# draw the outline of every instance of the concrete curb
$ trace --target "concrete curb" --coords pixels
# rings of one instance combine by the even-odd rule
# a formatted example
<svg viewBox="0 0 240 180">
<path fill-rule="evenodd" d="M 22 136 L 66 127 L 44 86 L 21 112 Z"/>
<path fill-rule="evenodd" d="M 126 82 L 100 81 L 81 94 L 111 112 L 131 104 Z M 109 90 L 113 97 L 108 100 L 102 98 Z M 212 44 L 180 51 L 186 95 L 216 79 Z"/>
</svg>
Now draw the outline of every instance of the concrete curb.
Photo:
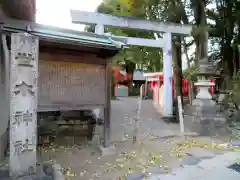
<svg viewBox="0 0 240 180">
<path fill-rule="evenodd" d="M 115 146 L 111 144 L 109 147 L 105 147 L 101 146 L 98 147 L 100 151 L 101 156 L 115 155 L 117 152 Z"/>
<path fill-rule="evenodd" d="M 59 164 L 54 164 L 46 162 L 46 163 L 43 164 L 43 170 L 45 174 L 49 176 L 54 180 L 65 180 L 65 176 L 63 175 L 61 165 Z"/>
<path fill-rule="evenodd" d="M 55 164 L 51 167 L 53 167 L 53 179 L 56 180 L 65 180 L 65 176 L 63 174 L 61 170 L 63 169 L 61 168 L 60 164 Z"/>
</svg>

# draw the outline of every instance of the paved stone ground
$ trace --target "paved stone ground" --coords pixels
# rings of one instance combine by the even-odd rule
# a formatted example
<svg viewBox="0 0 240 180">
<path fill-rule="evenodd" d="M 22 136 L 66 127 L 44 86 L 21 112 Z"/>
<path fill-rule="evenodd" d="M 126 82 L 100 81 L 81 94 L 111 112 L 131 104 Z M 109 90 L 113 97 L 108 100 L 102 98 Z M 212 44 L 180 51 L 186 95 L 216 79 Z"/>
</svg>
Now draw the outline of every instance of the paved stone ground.
<svg viewBox="0 0 240 180">
<path fill-rule="evenodd" d="M 199 137 L 188 137 L 185 139 L 179 136 L 179 125 L 175 124 L 167 124 L 161 119 L 159 114 L 155 110 L 150 100 L 144 100 L 142 106 L 140 121 L 139 140 L 136 144 L 132 144 L 131 136 L 133 131 L 132 118 L 136 115 L 137 103 L 137 98 L 119 98 L 121 99 L 112 101 L 112 108 L 111 141 L 115 146 L 117 151 L 115 155 L 101 157 L 99 151 L 81 138 L 74 138 L 67 137 L 60 139 L 59 143 L 46 148 L 44 152 L 40 157 L 43 161 L 50 160 L 57 161 L 62 167 L 67 179 L 80 180 L 93 180 L 97 179 L 104 180 L 119 180 L 124 177 L 128 180 L 142 180 L 144 176 L 152 173 L 151 180 L 157 180 L 160 175 L 162 179 L 164 174 L 170 174 L 179 168 L 190 166 L 194 166 L 204 160 L 201 159 L 209 159 L 228 152 L 232 150 L 220 144 L 227 141 L 228 137 L 213 138 Z"/>
<path fill-rule="evenodd" d="M 137 98 L 132 97 L 129 97 L 125 98 L 119 98 L 119 100 L 112 101 L 112 114 L 111 121 L 112 119 L 111 130 L 112 130 L 111 135 L 111 141 L 116 142 L 121 141 L 124 134 L 131 136 L 132 136 L 134 125 L 132 124 L 133 122 L 133 118 L 136 114 L 137 107 L 138 107 L 137 103 Z M 142 107 L 140 113 L 140 123 L 139 134 L 150 133 L 155 135 L 156 136 L 160 137 L 176 135 L 177 132 L 179 135 L 179 125 L 175 124 L 167 124 L 162 120 L 160 115 L 155 109 L 152 103 L 152 100 L 143 100 L 142 103 Z"/>
<path fill-rule="evenodd" d="M 185 180 L 190 177 L 185 177 L 180 172 L 190 172 L 195 169 L 200 175 L 201 168 L 196 168 L 197 164 L 202 163 L 210 159 L 215 160 L 213 159 L 227 153 L 232 149 L 224 145 L 218 145 L 228 141 L 228 137 L 211 138 L 203 137 L 193 137 L 181 138 L 178 124 L 166 124 L 154 108 L 151 100 L 144 100 L 142 106 L 140 117 L 139 140 L 136 144 L 133 144 L 131 138 L 133 134 L 133 129 L 132 118 L 136 115 L 137 103 L 137 98 L 119 98 L 121 99 L 112 101 L 112 108 L 111 141 L 115 146 L 117 151 L 115 155 L 101 157 L 99 150 L 95 147 L 91 145 L 83 138 L 59 137 L 56 143 L 46 148 L 39 155 L 39 159 L 43 161 L 50 161 L 61 165 L 66 176 L 66 179 L 73 180 L 115 180 L 119 179 L 136 180 L 143 180 L 143 177 L 148 175 L 151 180 L 163 179 L 168 177 L 173 179 L 177 177 L 181 177 Z M 210 165 L 206 165 L 206 168 L 221 164 L 217 160 Z M 234 171 L 221 166 L 221 171 L 224 172 L 224 168 L 228 170 L 227 174 Z M 237 153 L 235 158 L 240 157 Z M 240 143 L 235 141 L 235 145 Z M 223 163 L 226 160 L 222 158 Z M 237 174 L 235 172 L 231 174 Z"/>
<path fill-rule="evenodd" d="M 240 151 L 238 152 L 231 152 L 216 156 L 211 159 L 205 159 L 200 162 L 196 165 L 188 166 L 190 165 L 185 165 L 175 170 L 167 176 L 161 173 L 153 173 L 147 178 L 150 180 L 204 180 L 223 180 L 227 179 L 236 180 L 240 179 L 240 166 L 239 161 L 240 155 Z M 137 179 L 139 180 L 143 180 L 143 178 L 141 179 Z"/>
</svg>

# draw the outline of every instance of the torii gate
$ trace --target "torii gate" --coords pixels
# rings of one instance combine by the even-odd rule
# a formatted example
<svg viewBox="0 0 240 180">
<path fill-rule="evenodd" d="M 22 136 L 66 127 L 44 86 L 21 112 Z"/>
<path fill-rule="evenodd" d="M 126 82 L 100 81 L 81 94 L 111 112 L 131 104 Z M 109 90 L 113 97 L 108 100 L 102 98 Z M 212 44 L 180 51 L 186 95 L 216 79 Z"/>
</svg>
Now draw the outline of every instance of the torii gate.
<svg viewBox="0 0 240 180">
<path fill-rule="evenodd" d="M 111 36 L 111 38 L 125 42 L 125 44 L 129 45 L 133 45 L 153 47 L 163 48 L 163 58 L 164 88 L 164 104 L 163 117 L 173 117 L 172 90 L 172 34 L 179 34 L 187 36 L 192 34 L 192 25 L 187 25 L 168 23 L 158 22 L 160 21 L 141 20 L 127 17 L 120 17 L 98 13 L 81 11 L 77 10 L 71 10 L 72 22 L 78 24 L 96 24 L 95 33 L 100 34 L 104 34 L 104 26 L 109 27 L 133 29 L 148 31 L 154 32 L 163 33 L 162 39 L 156 40 L 152 39 L 136 38 L 131 37 Z"/>
</svg>

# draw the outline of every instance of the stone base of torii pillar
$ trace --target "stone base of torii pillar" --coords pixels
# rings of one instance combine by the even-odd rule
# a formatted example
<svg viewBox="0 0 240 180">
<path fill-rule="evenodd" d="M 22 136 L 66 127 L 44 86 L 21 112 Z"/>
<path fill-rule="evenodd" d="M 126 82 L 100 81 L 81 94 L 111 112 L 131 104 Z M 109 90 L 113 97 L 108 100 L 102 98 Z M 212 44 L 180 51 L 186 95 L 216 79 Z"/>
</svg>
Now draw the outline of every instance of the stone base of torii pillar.
<svg viewBox="0 0 240 180">
<path fill-rule="evenodd" d="M 198 80 L 198 82 L 194 84 L 199 88 L 195 99 L 193 100 L 192 105 L 187 105 L 184 109 L 184 123 L 187 129 L 193 132 L 197 133 L 201 136 L 219 136 L 226 135 L 230 132 L 228 130 L 227 121 L 225 115 L 221 112 L 220 111 L 220 107 L 212 100 L 212 96 L 209 92 L 209 87 L 215 85 L 215 84 L 211 82 L 207 79 L 204 77 Z M 209 71 L 206 68 L 207 64 L 205 64 L 204 72 L 200 66 L 201 76 L 207 75 Z"/>
</svg>

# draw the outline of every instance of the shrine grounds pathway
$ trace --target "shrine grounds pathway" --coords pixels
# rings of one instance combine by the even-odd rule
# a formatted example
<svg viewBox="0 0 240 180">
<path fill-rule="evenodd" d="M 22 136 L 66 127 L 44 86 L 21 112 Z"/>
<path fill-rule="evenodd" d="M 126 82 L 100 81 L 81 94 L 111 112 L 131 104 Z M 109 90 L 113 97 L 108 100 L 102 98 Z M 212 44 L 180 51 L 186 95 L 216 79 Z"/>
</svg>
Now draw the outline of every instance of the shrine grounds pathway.
<svg viewBox="0 0 240 180">
<path fill-rule="evenodd" d="M 75 138 L 74 142 L 68 137 L 61 139 L 61 143 L 53 144 L 45 149 L 39 157 L 42 161 L 48 161 L 54 163 L 60 164 L 67 180 L 119 180 L 123 179 L 132 180 L 142 180 L 147 177 L 151 180 L 165 179 L 170 180 L 179 179 L 190 180 L 203 178 L 205 180 L 222 180 L 217 177 L 205 177 L 204 174 L 206 172 L 210 175 L 217 175 L 220 170 L 232 180 L 240 179 L 239 167 L 236 162 L 240 159 L 240 153 L 236 147 L 237 139 L 234 146 L 228 143 L 229 137 L 208 138 L 208 137 L 189 136 L 184 138 L 180 136 L 179 124 L 170 124 L 166 123 L 162 120 L 160 115 L 153 106 L 151 100 L 143 100 L 140 116 L 139 136 L 136 144 L 132 144 L 132 138 L 134 127 L 133 118 L 136 114 L 137 104 L 137 98 L 128 97 L 112 101 L 111 126 L 111 141 L 116 148 L 116 154 L 107 156 L 101 156 L 98 149 L 85 140 Z M 197 177 L 190 177 L 189 174 L 195 174 Z"/>
</svg>

